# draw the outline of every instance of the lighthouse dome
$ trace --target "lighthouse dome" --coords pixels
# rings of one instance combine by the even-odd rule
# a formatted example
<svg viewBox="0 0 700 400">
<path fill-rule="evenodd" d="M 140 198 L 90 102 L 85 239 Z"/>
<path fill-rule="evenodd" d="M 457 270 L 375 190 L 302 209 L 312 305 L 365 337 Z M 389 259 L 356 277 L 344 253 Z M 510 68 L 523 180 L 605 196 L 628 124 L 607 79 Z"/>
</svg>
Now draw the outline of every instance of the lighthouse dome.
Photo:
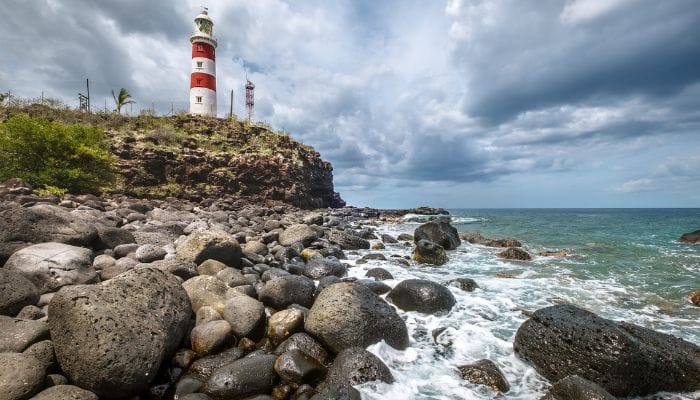
<svg viewBox="0 0 700 400">
<path fill-rule="evenodd" d="M 212 21 L 208 14 L 209 13 L 205 10 L 204 10 L 194 18 L 196 19 L 194 20 L 201 20 L 199 19 L 207 20 L 211 22 Z"/>
</svg>

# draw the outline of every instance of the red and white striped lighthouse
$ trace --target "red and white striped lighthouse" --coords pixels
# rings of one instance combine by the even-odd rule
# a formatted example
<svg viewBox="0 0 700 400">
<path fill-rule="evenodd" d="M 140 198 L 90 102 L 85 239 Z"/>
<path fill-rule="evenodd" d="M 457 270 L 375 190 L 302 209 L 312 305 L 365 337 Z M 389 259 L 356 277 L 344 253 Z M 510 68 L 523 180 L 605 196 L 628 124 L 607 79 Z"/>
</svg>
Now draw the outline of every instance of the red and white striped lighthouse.
<svg viewBox="0 0 700 400">
<path fill-rule="evenodd" d="M 217 46 L 217 42 L 213 35 L 213 23 L 206 9 L 195 17 L 195 29 L 189 38 L 192 45 L 192 58 L 190 92 L 190 114 L 213 116 L 217 115 L 216 79 L 215 56 L 215 50 Z"/>
</svg>

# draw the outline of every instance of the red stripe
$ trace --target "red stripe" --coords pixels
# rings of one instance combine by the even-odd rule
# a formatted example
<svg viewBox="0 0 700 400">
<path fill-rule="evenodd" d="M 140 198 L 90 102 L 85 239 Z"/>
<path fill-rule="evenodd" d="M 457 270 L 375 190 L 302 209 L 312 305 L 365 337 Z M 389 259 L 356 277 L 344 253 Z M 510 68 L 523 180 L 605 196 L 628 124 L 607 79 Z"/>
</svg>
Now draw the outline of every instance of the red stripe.
<svg viewBox="0 0 700 400">
<path fill-rule="evenodd" d="M 198 57 L 202 57 L 210 59 L 215 61 L 215 48 L 211 45 L 207 43 L 201 42 L 193 42 L 192 45 L 192 58 Z"/>
<path fill-rule="evenodd" d="M 202 87 L 210 89 L 216 91 L 216 77 L 205 73 L 197 72 L 191 73 L 191 88 L 198 87 Z"/>
</svg>

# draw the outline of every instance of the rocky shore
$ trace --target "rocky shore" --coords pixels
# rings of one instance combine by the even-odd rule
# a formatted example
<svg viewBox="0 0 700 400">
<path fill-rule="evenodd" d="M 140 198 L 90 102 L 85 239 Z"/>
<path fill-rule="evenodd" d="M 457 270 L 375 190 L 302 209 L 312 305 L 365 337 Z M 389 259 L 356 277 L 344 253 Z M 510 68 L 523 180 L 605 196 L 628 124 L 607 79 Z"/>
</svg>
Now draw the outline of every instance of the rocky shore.
<svg viewBox="0 0 700 400">
<path fill-rule="evenodd" d="M 365 279 L 349 278 L 346 257 L 351 251 L 397 246 L 391 261 L 406 268 L 438 268 L 463 241 L 448 219 L 438 218 L 417 227 L 413 235 L 392 236 L 375 232 L 374 226 L 406 214 L 444 214 L 434 209 L 395 211 L 348 208 L 307 211 L 288 205 L 263 205 L 237 199 L 216 198 L 195 203 L 180 199 L 146 200 L 120 196 L 70 196 L 61 200 L 36 196 L 27 188 L 5 189 L 0 209 L 0 387 L 1 399 L 296 399 L 360 399 L 355 385 L 373 381 L 394 382 L 391 370 L 365 347 L 382 341 L 399 351 L 412 346 L 403 314 L 407 311 L 443 315 L 459 305 L 453 291 L 473 291 L 479 285 L 468 277 L 442 282 L 411 278 L 390 286 L 391 273 L 379 267 L 368 269 Z M 678 338 L 631 324 L 607 320 L 570 304 L 536 310 L 518 331 L 513 344 L 517 355 L 553 383 L 546 399 L 601 399 L 652 394 L 661 391 L 691 391 L 700 389 L 700 347 Z M 497 364 L 487 358 L 454 368 L 463 380 L 506 394 L 511 386 Z M 523 260 L 520 242 L 462 236 L 506 249 Z M 387 258 L 383 254 L 369 252 L 354 264 Z"/>
</svg>

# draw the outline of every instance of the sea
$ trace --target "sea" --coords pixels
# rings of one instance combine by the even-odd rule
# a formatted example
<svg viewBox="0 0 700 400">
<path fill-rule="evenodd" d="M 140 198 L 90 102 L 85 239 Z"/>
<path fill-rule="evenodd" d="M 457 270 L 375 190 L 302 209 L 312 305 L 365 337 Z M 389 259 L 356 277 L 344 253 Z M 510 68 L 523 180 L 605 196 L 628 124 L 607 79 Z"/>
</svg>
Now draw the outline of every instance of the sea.
<svg viewBox="0 0 700 400">
<path fill-rule="evenodd" d="M 349 252 L 350 276 L 361 278 L 369 268 L 382 267 L 393 273 L 394 279 L 384 282 L 393 287 L 404 279 L 418 278 L 441 282 L 458 277 L 473 278 L 480 287 L 471 293 L 450 288 L 458 302 L 447 315 L 435 315 L 398 311 L 405 320 L 409 331 L 410 347 L 400 352 L 382 342 L 369 347 L 391 370 L 395 378 L 394 384 L 370 383 L 359 386 L 363 399 L 539 399 L 552 384 L 514 354 L 513 342 L 517 329 L 528 318 L 523 312 L 564 303 L 572 303 L 607 318 L 626 321 L 677 336 L 700 346 L 700 309 L 686 299 L 689 292 L 700 289 L 700 245 L 681 244 L 676 240 L 684 233 L 700 229 L 700 209 L 455 209 L 450 211 L 453 225 L 460 232 L 478 232 L 489 238 L 516 238 L 534 256 L 531 262 L 501 260 L 495 255 L 502 250 L 463 242 L 458 249 L 448 252 L 449 263 L 438 267 L 413 265 L 407 268 L 391 261 L 390 255 L 410 255 L 412 247 L 403 243 L 386 245 L 386 249 Z M 467 383 L 459 377 L 456 367 L 484 358 L 494 361 L 510 382 L 510 391 L 500 396 L 486 387 Z M 396 236 L 401 233 L 413 233 L 420 222 L 408 221 L 422 216 L 410 215 L 400 223 L 377 226 L 377 232 Z M 692 393 L 660 393 L 647 399 L 699 399 L 699 391 Z M 389 261 L 373 261 L 355 266 L 355 261 L 368 252 L 384 254 Z M 564 258 L 537 256 L 540 251 L 563 251 L 572 254 Z M 435 328 L 447 328 L 435 342 L 431 333 Z"/>
</svg>

